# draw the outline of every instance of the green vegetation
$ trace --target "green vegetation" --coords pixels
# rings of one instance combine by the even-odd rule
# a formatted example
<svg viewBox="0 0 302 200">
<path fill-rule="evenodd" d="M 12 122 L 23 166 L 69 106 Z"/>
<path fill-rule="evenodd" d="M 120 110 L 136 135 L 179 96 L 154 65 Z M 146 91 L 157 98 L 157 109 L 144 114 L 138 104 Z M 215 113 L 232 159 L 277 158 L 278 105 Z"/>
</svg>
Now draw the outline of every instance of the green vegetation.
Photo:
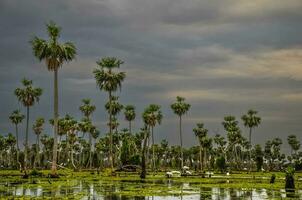
<svg viewBox="0 0 302 200">
<path fill-rule="evenodd" d="M 43 188 L 43 190 L 53 190 L 58 189 L 64 186 L 64 188 L 76 188 L 80 181 L 82 185 L 100 185 L 104 188 L 109 187 L 118 189 L 110 191 L 110 194 L 133 196 L 161 196 L 180 195 L 181 191 L 183 195 L 188 194 L 198 194 L 201 188 L 227 188 L 240 189 L 244 188 L 245 190 L 254 189 L 265 189 L 277 192 L 284 188 L 285 181 L 283 173 L 277 172 L 276 175 L 276 179 L 274 184 L 269 184 L 271 173 L 253 172 L 251 174 L 235 173 L 228 176 L 224 174 L 216 174 L 211 178 L 192 177 L 164 178 L 164 173 L 158 173 L 154 176 L 150 176 L 143 181 L 143 183 L 136 173 L 126 173 L 124 172 L 118 173 L 114 176 L 109 175 L 106 171 L 98 173 L 89 171 L 85 172 L 75 172 L 71 170 L 59 170 L 60 179 L 48 179 L 49 170 L 42 170 L 40 174 L 34 171 L 30 173 L 30 178 L 26 180 L 19 178 L 23 174 L 19 172 L 11 170 L 6 170 L 4 171 L 0 171 L 0 176 L 3 181 L 11 183 L 15 185 L 21 185 L 25 188 L 36 188 L 39 186 Z M 100 194 L 106 194 L 108 191 L 100 189 Z M 297 180 L 302 174 L 299 173 L 294 175 Z M 183 184 L 187 184 L 190 186 L 186 189 L 183 189 Z M 0 190 L 5 190 L 7 186 L 1 186 Z M 297 184 L 301 188 L 301 180 Z M 168 183 L 173 183 L 169 186 L 168 188 Z M 79 195 L 84 195 L 81 192 Z"/>
</svg>

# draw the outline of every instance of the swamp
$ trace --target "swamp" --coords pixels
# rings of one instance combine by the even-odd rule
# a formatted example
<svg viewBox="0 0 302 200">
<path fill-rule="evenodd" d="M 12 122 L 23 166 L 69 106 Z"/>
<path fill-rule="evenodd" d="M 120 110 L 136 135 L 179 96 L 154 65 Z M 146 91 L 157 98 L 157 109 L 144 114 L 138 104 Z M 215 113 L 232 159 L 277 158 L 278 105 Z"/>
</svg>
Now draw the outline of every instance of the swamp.
<svg viewBox="0 0 302 200">
<path fill-rule="evenodd" d="M 276 173 L 276 180 L 273 184 L 269 181 L 272 173 L 253 173 L 249 174 L 243 173 L 235 173 L 228 176 L 224 174 L 215 174 L 210 177 L 180 177 L 166 178 L 164 173 L 158 173 L 143 180 L 135 173 L 124 172 L 118 173 L 113 176 L 108 176 L 104 173 L 92 172 L 75 172 L 68 170 L 59 170 L 60 178 L 55 179 L 46 177 L 49 171 L 45 170 L 38 176 L 31 176 L 27 179 L 21 178 L 22 174 L 16 171 L 1 171 L 0 194 L 1 199 L 64 199 L 124 199 L 211 199 L 215 200 L 240 199 L 300 199 L 302 198 L 302 173 L 296 173 L 296 192 L 285 192 L 284 187 L 285 182 L 283 173 Z"/>
<path fill-rule="evenodd" d="M 0 179 L 0 199 L 21 199 L 138 200 L 187 200 L 204 199 L 221 200 L 302 199 L 302 105 L 302 27 L 302 0 L 275 1 L 271 0 L 239 1 L 171 0 L 35 0 L 0 0 Z"/>
</svg>

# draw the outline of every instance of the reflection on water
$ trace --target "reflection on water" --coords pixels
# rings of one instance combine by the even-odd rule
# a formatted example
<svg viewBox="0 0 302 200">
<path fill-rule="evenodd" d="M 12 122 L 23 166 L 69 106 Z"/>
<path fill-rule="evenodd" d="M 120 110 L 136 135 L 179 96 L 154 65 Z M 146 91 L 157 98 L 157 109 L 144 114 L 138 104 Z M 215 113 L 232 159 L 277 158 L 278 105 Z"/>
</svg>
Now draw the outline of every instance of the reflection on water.
<svg viewBox="0 0 302 200">
<path fill-rule="evenodd" d="M 198 186 L 195 184 L 174 182 L 169 180 L 163 181 L 126 181 L 104 182 L 97 180 L 93 181 L 75 180 L 71 180 L 61 184 L 55 184 L 51 186 L 32 185 L 28 186 L 5 183 L 1 185 L 0 197 L 24 196 L 35 197 L 74 197 L 85 200 L 94 199 L 107 200 L 169 200 L 174 200 L 179 199 L 183 200 L 198 199 L 226 200 L 243 199 L 251 199 L 255 200 L 262 199 L 270 199 L 274 198 L 278 199 L 288 197 L 298 199 L 302 199 L 302 191 L 300 190 L 293 194 L 287 194 L 284 190 L 278 191 L 274 191 L 263 189 L 254 189 L 250 190 L 246 189 L 231 189 L 212 187 L 214 188 L 202 187 Z M 139 191 L 147 187 L 152 187 L 152 185 L 163 186 L 171 192 L 171 196 L 142 196 Z M 118 193 L 127 191 L 129 192 L 137 191 L 134 198 L 125 195 L 121 195 Z"/>
</svg>

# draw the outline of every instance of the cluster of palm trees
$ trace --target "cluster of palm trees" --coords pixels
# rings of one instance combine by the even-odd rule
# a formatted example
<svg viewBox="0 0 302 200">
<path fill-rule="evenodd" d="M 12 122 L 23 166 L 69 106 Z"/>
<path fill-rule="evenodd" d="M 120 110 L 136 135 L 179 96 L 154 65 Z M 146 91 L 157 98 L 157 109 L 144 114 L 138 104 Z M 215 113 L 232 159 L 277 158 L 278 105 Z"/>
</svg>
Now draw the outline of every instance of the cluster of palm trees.
<svg viewBox="0 0 302 200">
<path fill-rule="evenodd" d="M 28 141 L 29 133 L 29 109 L 38 102 L 43 92 L 41 88 L 33 86 L 33 81 L 25 79 L 22 82 L 22 87 L 15 89 L 15 95 L 26 109 L 26 116 L 22 114 L 20 110 L 13 111 L 9 117 L 16 130 L 16 138 L 11 134 L 5 137 L 0 137 L 0 158 L 9 157 L 9 162 L 1 162 L 1 166 L 9 168 L 20 168 L 26 173 L 29 168 L 51 168 L 53 177 L 57 177 L 57 168 L 72 168 L 76 170 L 86 168 L 93 169 L 97 168 L 102 169 L 107 167 L 114 168 L 126 165 L 141 165 L 141 177 L 145 179 L 148 169 L 155 171 L 176 168 L 182 169 L 185 165 L 199 171 L 218 169 L 222 171 L 229 169 L 241 170 L 246 168 L 259 170 L 265 167 L 271 170 L 282 167 L 285 161 L 288 160 L 293 163 L 302 164 L 300 148 L 300 143 L 296 136 L 292 135 L 288 137 L 288 142 L 292 148 L 292 153 L 287 159 L 280 149 L 282 142 L 279 137 L 267 142 L 263 151 L 260 145 L 253 146 L 251 138 L 253 129 L 260 125 L 261 119 L 256 111 L 250 110 L 241 118 L 245 127 L 249 128 L 249 141 L 244 137 L 239 127 L 239 123 L 234 116 L 226 116 L 222 124 L 226 133 L 226 138 L 218 134 L 211 138 L 203 123 L 197 123 L 192 132 L 199 141 L 199 145 L 184 149 L 182 138 L 182 124 L 183 116 L 190 111 L 190 106 L 184 97 L 177 96 L 176 101 L 171 104 L 171 109 L 179 119 L 179 139 L 180 145 L 170 146 L 166 140 L 161 141 L 160 144 L 156 144 L 154 138 L 154 128 L 162 123 L 163 116 L 160 105 L 151 104 L 146 107 L 141 116 L 145 126 L 138 131 L 133 131 L 132 122 L 137 118 L 134 105 L 121 105 L 117 93 L 121 88 L 127 73 L 119 71 L 122 61 L 114 57 L 105 57 L 96 62 L 97 66 L 92 73 L 100 90 L 108 93 L 108 101 L 105 105 L 108 116 L 108 132 L 103 137 L 99 137 L 100 133 L 92 119 L 92 114 L 96 110 L 96 106 L 92 104 L 90 99 L 83 99 L 79 109 L 84 118 L 78 120 L 68 114 L 59 118 L 58 109 L 58 70 L 65 63 L 73 60 L 76 55 L 76 47 L 72 42 L 59 43 L 61 28 L 51 21 L 47 26 L 48 40 L 35 37 L 30 41 L 35 56 L 41 61 L 45 61 L 48 70 L 54 73 L 54 117 L 48 121 L 53 127 L 53 138 L 44 132 L 45 118 L 38 117 L 32 127 L 32 131 L 36 136 L 36 143 L 30 146 Z M 24 148 L 22 152 L 19 145 L 19 132 L 18 127 L 26 118 L 26 126 Z M 125 120 L 129 123 L 129 127 L 123 129 L 119 128 L 118 116 L 123 112 Z"/>
</svg>

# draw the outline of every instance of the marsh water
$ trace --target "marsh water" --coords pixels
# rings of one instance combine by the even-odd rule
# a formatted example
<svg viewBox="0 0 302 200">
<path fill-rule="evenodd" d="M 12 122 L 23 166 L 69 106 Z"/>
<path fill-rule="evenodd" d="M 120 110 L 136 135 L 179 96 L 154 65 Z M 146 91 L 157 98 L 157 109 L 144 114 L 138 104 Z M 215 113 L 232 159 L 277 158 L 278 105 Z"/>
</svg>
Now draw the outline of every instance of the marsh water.
<svg viewBox="0 0 302 200">
<path fill-rule="evenodd" d="M 262 199 L 273 199 L 271 198 L 282 199 L 288 197 L 291 199 L 302 199 L 302 190 L 298 190 L 294 193 L 286 193 L 284 190 L 276 191 L 265 189 L 240 189 L 211 187 L 213 188 L 203 187 L 199 184 L 174 182 L 173 180 L 141 182 L 142 181 L 112 181 L 90 180 L 90 181 L 74 179 L 56 182 L 52 182 L 48 180 L 44 182 L 40 182 L 36 180 L 31 180 L 31 184 L 19 182 L 0 182 L 1 186 L 0 195 L 1 198 L 22 197 L 38 198 L 42 199 L 47 197 L 54 198 L 61 198 L 88 199 L 110 199 L 117 200 L 121 199 L 147 200 L 184 199 L 206 199 L 221 200 L 244 199 L 251 199 L 255 200 Z M 150 194 L 154 191 L 154 195 Z"/>
</svg>

